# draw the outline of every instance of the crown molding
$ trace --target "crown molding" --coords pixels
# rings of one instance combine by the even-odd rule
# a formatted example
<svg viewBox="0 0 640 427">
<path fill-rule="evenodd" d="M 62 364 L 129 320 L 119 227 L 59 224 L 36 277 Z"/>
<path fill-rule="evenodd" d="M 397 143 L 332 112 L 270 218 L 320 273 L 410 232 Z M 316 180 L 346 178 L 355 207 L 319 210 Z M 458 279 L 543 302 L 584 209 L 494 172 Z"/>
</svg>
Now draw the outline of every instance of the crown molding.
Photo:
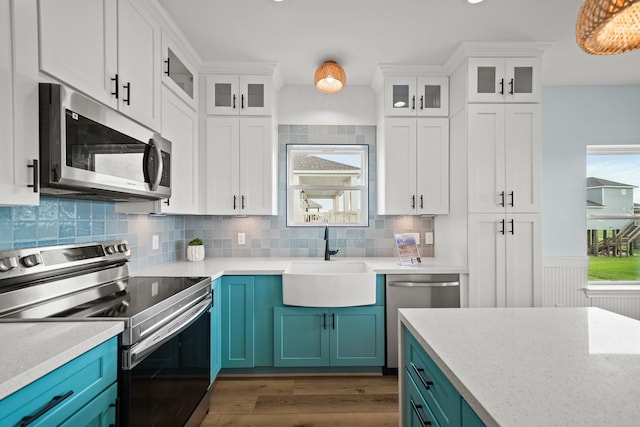
<svg viewBox="0 0 640 427">
<path fill-rule="evenodd" d="M 471 57 L 539 57 L 543 55 L 545 51 L 549 49 L 553 46 L 553 42 L 527 42 L 523 41 L 503 42 L 465 41 L 458 46 L 443 66 L 443 68 L 447 74 L 451 74 L 460 63 L 465 59 Z"/>
</svg>

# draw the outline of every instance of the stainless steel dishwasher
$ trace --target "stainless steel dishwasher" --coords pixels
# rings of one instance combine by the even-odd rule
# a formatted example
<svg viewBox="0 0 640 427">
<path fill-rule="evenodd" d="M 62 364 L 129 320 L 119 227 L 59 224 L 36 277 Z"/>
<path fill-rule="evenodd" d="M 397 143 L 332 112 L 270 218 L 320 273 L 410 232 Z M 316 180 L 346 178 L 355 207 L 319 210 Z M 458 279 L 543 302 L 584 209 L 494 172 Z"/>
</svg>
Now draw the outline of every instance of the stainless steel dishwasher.
<svg viewBox="0 0 640 427">
<path fill-rule="evenodd" d="M 455 308 L 460 307 L 460 297 L 459 274 L 414 274 L 410 275 L 386 275 L 386 368 L 393 369 L 398 369 L 398 309 L 403 308 Z"/>
</svg>

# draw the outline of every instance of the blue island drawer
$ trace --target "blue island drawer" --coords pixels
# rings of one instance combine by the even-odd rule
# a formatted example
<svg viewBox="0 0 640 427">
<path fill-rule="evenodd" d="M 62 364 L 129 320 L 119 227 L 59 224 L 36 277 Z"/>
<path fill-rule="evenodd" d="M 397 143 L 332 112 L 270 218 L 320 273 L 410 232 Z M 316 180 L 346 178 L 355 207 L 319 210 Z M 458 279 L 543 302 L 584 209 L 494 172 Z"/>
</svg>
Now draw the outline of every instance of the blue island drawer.
<svg viewBox="0 0 640 427">
<path fill-rule="evenodd" d="M 404 420 L 403 427 L 422 427 L 426 425 L 433 427 L 440 427 L 440 424 L 436 420 L 429 406 L 425 401 L 423 396 L 419 391 L 412 377 L 408 375 L 408 370 L 404 387 L 404 392 L 405 396 L 404 405 Z"/>
<path fill-rule="evenodd" d="M 29 427 L 58 425 L 82 408 L 117 380 L 117 364 L 118 354 L 117 337 L 108 340 L 0 401 L 0 426 L 11 426 L 20 425 L 22 419 L 38 415 L 29 425 Z"/>
<path fill-rule="evenodd" d="M 459 426 L 461 422 L 461 403 L 460 394 L 410 333 L 405 330 L 405 358 L 406 370 L 415 383 L 419 392 L 423 396 L 431 411 L 434 415 L 439 425 L 444 426 Z"/>
</svg>

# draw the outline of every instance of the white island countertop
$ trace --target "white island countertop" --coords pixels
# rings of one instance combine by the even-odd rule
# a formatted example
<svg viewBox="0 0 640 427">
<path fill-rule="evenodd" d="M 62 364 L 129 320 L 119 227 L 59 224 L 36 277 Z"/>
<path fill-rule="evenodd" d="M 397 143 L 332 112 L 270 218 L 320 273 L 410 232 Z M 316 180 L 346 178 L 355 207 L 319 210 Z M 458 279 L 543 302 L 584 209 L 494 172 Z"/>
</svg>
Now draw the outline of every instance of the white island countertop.
<svg viewBox="0 0 640 427">
<path fill-rule="evenodd" d="M 640 426 L 640 321 L 596 308 L 490 308 L 486 309 L 400 309 L 400 320 L 416 338 L 469 404 L 488 426 Z"/>
<path fill-rule="evenodd" d="M 0 400 L 61 366 L 123 331 L 125 325 L 120 321 L 107 321 L 59 322 L 55 321 L 31 322 L 11 322 L 0 322 L 0 341 L 3 345 L 0 355 Z"/>
<path fill-rule="evenodd" d="M 338 263 L 342 262 L 365 261 L 376 274 L 446 274 L 453 273 L 464 274 L 468 273 L 468 267 L 448 264 L 433 258 L 422 258 L 422 263 L 414 266 L 403 266 L 399 264 L 398 258 L 388 257 L 343 257 L 333 256 L 331 261 L 326 261 L 321 257 L 291 257 L 287 258 L 251 257 L 227 258 L 206 258 L 202 261 L 192 262 L 184 260 L 163 264 L 144 270 L 136 272 L 135 276 L 209 276 L 215 279 L 223 275 L 281 275 L 292 261 L 310 261 Z"/>
</svg>

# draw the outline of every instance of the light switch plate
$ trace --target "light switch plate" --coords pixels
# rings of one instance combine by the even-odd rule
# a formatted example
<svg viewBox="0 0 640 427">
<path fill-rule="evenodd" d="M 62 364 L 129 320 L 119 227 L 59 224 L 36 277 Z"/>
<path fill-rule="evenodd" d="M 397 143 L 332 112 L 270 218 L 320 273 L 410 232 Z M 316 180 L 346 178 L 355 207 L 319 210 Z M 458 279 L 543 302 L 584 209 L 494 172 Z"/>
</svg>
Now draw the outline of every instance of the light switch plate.
<svg viewBox="0 0 640 427">
<path fill-rule="evenodd" d="M 237 239 L 238 243 L 238 245 L 245 245 L 246 242 L 246 238 L 245 233 L 238 233 Z"/>
<path fill-rule="evenodd" d="M 425 244 L 429 245 L 433 245 L 434 241 L 434 237 L 433 232 L 425 232 Z"/>
<path fill-rule="evenodd" d="M 157 235 L 153 235 L 152 238 L 152 250 L 158 250 L 159 248 L 159 236 Z"/>
</svg>

